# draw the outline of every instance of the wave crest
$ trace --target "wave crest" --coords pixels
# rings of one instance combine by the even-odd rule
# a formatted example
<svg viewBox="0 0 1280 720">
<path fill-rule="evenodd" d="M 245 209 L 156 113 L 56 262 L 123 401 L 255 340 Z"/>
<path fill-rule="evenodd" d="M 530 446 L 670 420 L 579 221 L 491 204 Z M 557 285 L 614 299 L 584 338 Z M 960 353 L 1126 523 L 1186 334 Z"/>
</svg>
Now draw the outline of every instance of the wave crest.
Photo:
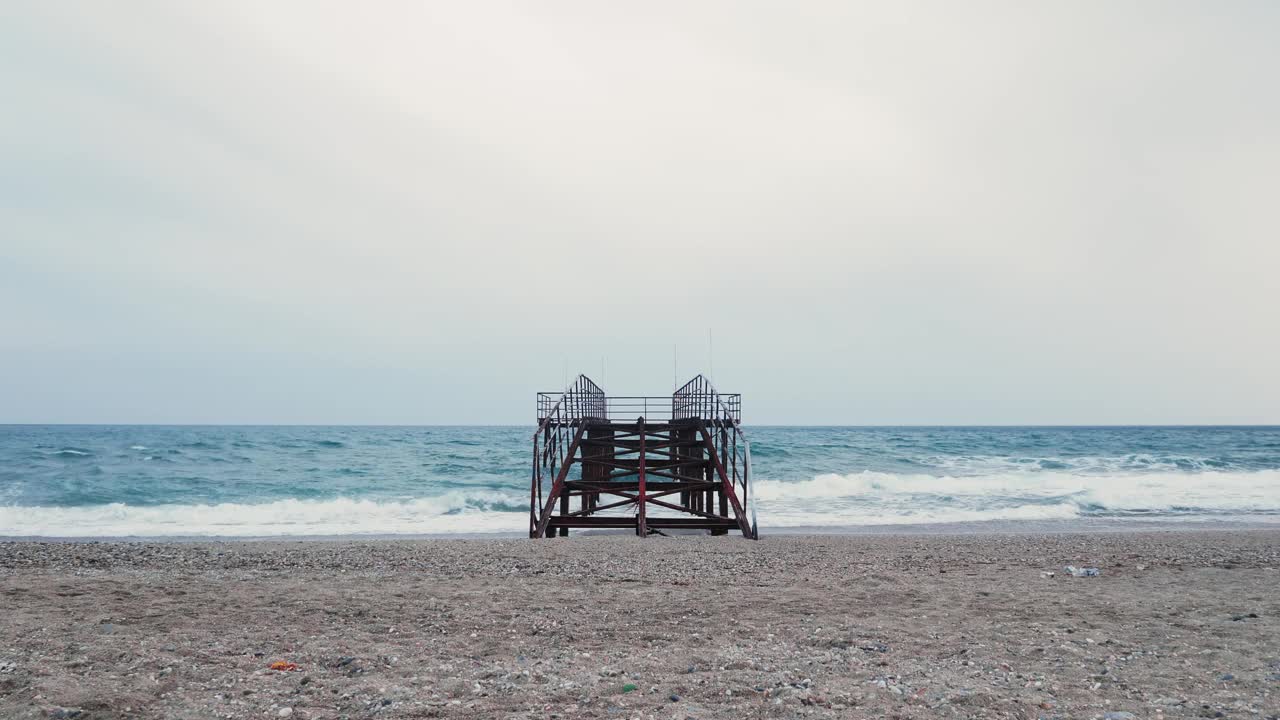
<svg viewBox="0 0 1280 720">
<path fill-rule="evenodd" d="M 506 494 L 456 492 L 434 497 L 387 501 L 341 498 L 322 500 L 285 499 L 257 504 L 235 503 L 139 506 L 116 503 L 83 507 L 16 506 L 0 507 L 0 534 L 25 537 L 178 537 L 201 536 L 245 537 L 516 532 L 528 529 L 528 510 L 518 510 Z"/>
<path fill-rule="evenodd" d="M 1015 520 L 1158 515 L 1169 518 L 1280 515 L 1280 469 L 1244 473 L 1181 472 L 1110 475 L 1083 475 L 1061 472 L 1000 473 L 971 476 L 944 476 L 866 472 L 845 475 L 826 474 L 802 481 L 759 481 L 753 489 L 761 517 L 774 525 L 841 525 L 968 522 L 984 520 Z"/>
<path fill-rule="evenodd" d="M 1280 469 L 1243 473 L 1183 472 L 1107 475 L 1083 475 L 1061 472 L 1010 472 L 971 476 L 944 476 L 874 472 L 824 474 L 800 481 L 756 480 L 751 496 L 762 528 L 959 523 L 1008 520 L 1025 521 L 1095 518 L 1221 519 L 1242 518 L 1271 521 L 1280 517 Z M 174 537 L 207 536 L 238 537 L 482 533 L 524 533 L 528 524 L 527 495 L 519 488 L 466 487 L 431 496 L 376 500 L 346 497 L 323 499 L 290 498 L 258 503 L 132 505 L 117 503 L 88 506 L 0 506 L 0 535 L 28 537 Z"/>
</svg>

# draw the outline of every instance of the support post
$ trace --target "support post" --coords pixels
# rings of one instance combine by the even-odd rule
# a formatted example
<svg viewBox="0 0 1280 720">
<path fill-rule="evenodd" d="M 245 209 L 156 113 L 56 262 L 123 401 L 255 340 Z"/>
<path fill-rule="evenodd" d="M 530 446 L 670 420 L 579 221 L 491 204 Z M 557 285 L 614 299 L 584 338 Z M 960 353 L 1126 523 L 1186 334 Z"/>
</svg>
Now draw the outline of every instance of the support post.
<svg viewBox="0 0 1280 720">
<path fill-rule="evenodd" d="M 639 445 L 638 472 L 638 490 L 637 503 L 638 507 L 637 526 L 637 534 L 642 538 L 647 537 L 646 510 L 647 503 L 646 499 L 645 444 L 645 420 L 643 416 L 638 419 Z"/>
<path fill-rule="evenodd" d="M 562 493 L 560 499 L 560 512 L 561 516 L 567 516 L 570 512 L 570 496 L 566 493 Z M 561 526 L 558 533 L 560 537 L 566 537 L 569 535 L 569 531 L 568 527 Z"/>
</svg>

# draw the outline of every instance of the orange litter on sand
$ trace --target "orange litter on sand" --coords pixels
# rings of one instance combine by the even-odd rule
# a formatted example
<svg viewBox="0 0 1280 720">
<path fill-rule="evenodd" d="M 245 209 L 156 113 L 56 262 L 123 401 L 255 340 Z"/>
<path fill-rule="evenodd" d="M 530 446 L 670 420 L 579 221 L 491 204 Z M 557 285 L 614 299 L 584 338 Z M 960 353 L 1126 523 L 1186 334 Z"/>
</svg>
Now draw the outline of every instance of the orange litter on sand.
<svg viewBox="0 0 1280 720">
<path fill-rule="evenodd" d="M 299 669 L 297 663 L 282 661 L 275 661 L 269 667 L 269 669 L 280 671 L 295 671 Z"/>
</svg>

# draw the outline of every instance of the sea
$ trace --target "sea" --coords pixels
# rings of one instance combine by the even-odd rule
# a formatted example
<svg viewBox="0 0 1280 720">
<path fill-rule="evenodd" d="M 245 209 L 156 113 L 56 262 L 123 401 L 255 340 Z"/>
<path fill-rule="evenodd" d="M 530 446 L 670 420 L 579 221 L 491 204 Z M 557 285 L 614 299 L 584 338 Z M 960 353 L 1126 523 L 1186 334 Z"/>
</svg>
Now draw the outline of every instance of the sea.
<svg viewBox="0 0 1280 720">
<path fill-rule="evenodd" d="M 218 426 L 40 426 L 0 425 L 0 537 L 141 538 L 523 535 L 528 532 L 532 427 Z M 752 492 L 761 535 L 791 532 L 860 532 L 866 529 L 1115 526 L 1174 523 L 1179 525 L 1280 524 L 1280 427 L 758 427 L 746 427 L 753 454 Z"/>
</svg>

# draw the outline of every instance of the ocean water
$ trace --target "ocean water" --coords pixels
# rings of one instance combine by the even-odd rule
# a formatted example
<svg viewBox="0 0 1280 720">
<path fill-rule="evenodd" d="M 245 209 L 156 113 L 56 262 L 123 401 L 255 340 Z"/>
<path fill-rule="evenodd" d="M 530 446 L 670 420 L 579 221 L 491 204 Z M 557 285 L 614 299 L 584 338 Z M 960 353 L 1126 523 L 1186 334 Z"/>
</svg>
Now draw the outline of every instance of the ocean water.
<svg viewBox="0 0 1280 720">
<path fill-rule="evenodd" d="M 96 537 L 389 535 L 394 534 L 523 533 L 527 530 L 532 427 L 0 426 L 0 536 Z M 747 427 L 754 458 L 753 488 L 761 531 L 997 521 L 1238 521 L 1280 523 L 1280 427 L 986 427 Z"/>
</svg>

